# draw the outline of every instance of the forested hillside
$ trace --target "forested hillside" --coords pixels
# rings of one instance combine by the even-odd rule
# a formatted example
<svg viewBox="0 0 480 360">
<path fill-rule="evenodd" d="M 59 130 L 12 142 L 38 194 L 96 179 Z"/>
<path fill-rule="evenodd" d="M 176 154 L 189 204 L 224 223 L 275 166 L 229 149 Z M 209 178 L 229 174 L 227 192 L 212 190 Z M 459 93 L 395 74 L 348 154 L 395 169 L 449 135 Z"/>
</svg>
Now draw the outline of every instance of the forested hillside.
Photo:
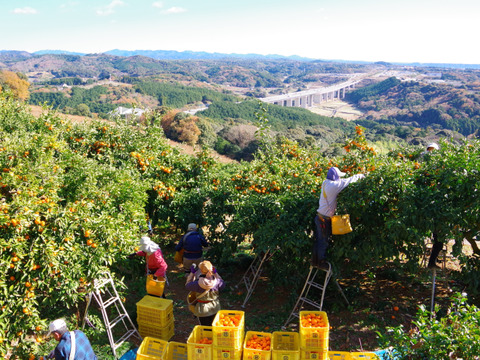
<svg viewBox="0 0 480 360">
<path fill-rule="evenodd" d="M 108 118 L 111 111 L 118 107 L 137 108 L 165 114 L 171 111 L 194 111 L 207 107 L 193 116 L 186 114 L 173 114 L 175 132 L 169 127 L 165 133 L 180 141 L 182 125 L 190 127 L 188 141 L 215 148 L 223 154 L 238 158 L 249 158 L 256 147 L 255 142 L 256 113 L 263 106 L 257 101 L 246 101 L 249 99 L 324 87 L 350 79 L 360 79 L 356 89 L 348 94 L 346 100 L 365 114 L 353 124 L 332 116 L 319 116 L 305 109 L 268 106 L 268 120 L 274 135 L 295 140 L 305 146 L 316 146 L 329 153 L 340 153 L 342 140 L 351 134 L 356 123 L 369 128 L 367 136 L 381 148 L 387 149 L 398 144 L 423 144 L 428 141 L 443 138 L 460 140 L 465 136 L 475 136 L 480 125 L 479 96 L 480 72 L 476 70 L 459 70 L 396 66 L 386 63 L 354 64 L 318 61 L 298 61 L 287 59 L 236 58 L 208 60 L 158 60 L 144 56 L 127 57 L 103 54 L 77 55 L 48 54 L 36 55 L 23 52 L 1 52 L 0 57 L 0 69 L 7 68 L 25 76 L 30 82 L 30 103 L 38 105 L 46 104 L 61 112 L 77 115 Z"/>
<path fill-rule="evenodd" d="M 406 124 L 425 129 L 429 127 L 440 129 L 447 129 L 459 132 L 465 136 L 472 135 L 477 135 L 480 124 L 480 83 L 476 82 L 472 83 L 468 86 L 456 87 L 443 83 L 423 83 L 416 81 L 401 82 L 393 77 L 382 82 L 355 91 L 349 94 L 348 99 L 353 102 L 360 108 L 366 111 L 366 120 L 383 120 L 383 123 L 398 124 Z"/>
</svg>

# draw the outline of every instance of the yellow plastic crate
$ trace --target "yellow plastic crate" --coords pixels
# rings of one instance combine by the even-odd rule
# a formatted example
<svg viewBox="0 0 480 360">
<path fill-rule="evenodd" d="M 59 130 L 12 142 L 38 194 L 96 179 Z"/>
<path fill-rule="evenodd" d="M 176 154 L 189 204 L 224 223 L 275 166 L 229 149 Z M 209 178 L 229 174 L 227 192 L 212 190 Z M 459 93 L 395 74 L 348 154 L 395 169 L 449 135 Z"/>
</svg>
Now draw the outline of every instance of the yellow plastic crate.
<svg viewBox="0 0 480 360">
<path fill-rule="evenodd" d="M 245 336 L 243 348 L 243 360 L 271 360 L 271 342 L 272 334 L 263 332 L 248 331 Z M 268 350 L 263 350 L 248 348 L 247 344 L 253 337 L 260 338 L 266 338 L 270 339 L 270 346 Z"/>
<path fill-rule="evenodd" d="M 242 358 L 242 350 L 243 349 L 239 348 L 219 347 L 213 346 L 212 351 L 213 356 L 212 360 L 241 360 Z"/>
<path fill-rule="evenodd" d="M 166 355 L 166 360 L 188 360 L 188 349 L 187 344 L 178 342 L 173 342 L 173 341 L 168 343 L 168 345 Z"/>
<path fill-rule="evenodd" d="M 157 325 L 150 323 L 144 323 L 138 322 L 138 330 L 141 336 L 144 337 L 148 336 L 168 341 L 174 334 L 174 323 L 173 319 L 167 326 L 161 327 Z"/>
<path fill-rule="evenodd" d="M 189 336 L 187 341 L 188 351 L 188 360 L 211 360 L 213 355 L 212 351 L 213 345 L 211 344 L 205 344 L 199 343 L 201 339 L 207 338 L 213 341 L 213 330 L 211 326 L 206 326 L 196 325 L 193 330 Z"/>
<path fill-rule="evenodd" d="M 216 315 L 213 322 L 212 326 L 213 332 L 213 345 L 219 347 L 242 349 L 241 348 L 243 344 L 244 330 L 244 311 L 224 310 L 220 310 Z M 239 319 L 239 326 L 221 326 L 220 323 L 222 317 L 230 317 L 233 316 L 237 316 Z"/>
<path fill-rule="evenodd" d="M 326 312 L 320 311 L 300 311 L 299 321 L 300 323 L 300 347 L 307 349 L 318 349 L 327 351 L 329 344 L 329 325 L 328 318 Z M 312 314 L 319 316 L 318 315 L 322 318 L 323 322 L 326 326 L 320 327 L 304 327 L 301 320 L 305 316 Z"/>
<path fill-rule="evenodd" d="M 300 351 L 300 359 L 303 360 L 328 360 L 328 352 L 327 350 L 317 349 L 309 349 L 301 348 Z"/>
<path fill-rule="evenodd" d="M 350 353 L 351 352 L 333 351 L 329 351 L 328 354 L 329 359 L 332 360 L 350 360 L 352 359 Z"/>
<path fill-rule="evenodd" d="M 163 340 L 151 337 L 145 337 L 142 342 L 137 352 L 136 360 L 162 360 L 165 355 L 167 350 L 168 342 Z"/>
<path fill-rule="evenodd" d="M 162 296 L 164 291 L 165 283 L 165 278 L 161 277 L 160 277 L 156 280 L 153 279 L 153 275 L 149 275 L 147 276 L 146 285 L 146 290 L 148 294 L 158 296 Z"/>
<path fill-rule="evenodd" d="M 371 352 L 351 352 L 350 355 L 352 360 L 379 360 L 380 358 L 375 353 Z"/>
<path fill-rule="evenodd" d="M 173 301 L 169 299 L 165 299 L 147 295 L 137 303 L 137 321 L 143 323 L 158 324 L 161 326 L 167 326 L 173 319 Z"/>
<path fill-rule="evenodd" d="M 299 332 L 283 332 L 277 331 L 272 333 L 272 360 L 300 360 L 300 355 Z"/>
</svg>

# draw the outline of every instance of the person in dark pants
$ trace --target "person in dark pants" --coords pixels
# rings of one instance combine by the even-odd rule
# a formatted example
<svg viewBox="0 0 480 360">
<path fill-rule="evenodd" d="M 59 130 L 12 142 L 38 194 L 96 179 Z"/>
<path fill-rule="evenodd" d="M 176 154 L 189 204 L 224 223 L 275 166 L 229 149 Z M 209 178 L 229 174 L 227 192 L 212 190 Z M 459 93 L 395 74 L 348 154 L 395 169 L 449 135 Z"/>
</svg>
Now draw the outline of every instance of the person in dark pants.
<svg viewBox="0 0 480 360">
<path fill-rule="evenodd" d="M 325 270 L 329 268 L 328 264 L 326 262 L 326 253 L 332 233 L 331 217 L 335 214 L 337 203 L 337 197 L 340 192 L 350 184 L 364 178 L 365 174 L 357 174 L 348 178 L 342 179 L 346 174 L 342 172 L 336 167 L 331 167 L 327 173 L 327 179 L 323 182 L 319 202 L 319 207 L 317 210 L 317 215 L 314 220 L 315 224 L 315 241 L 313 247 L 311 264 Z"/>
<path fill-rule="evenodd" d="M 204 237 L 198 232 L 196 224 L 190 223 L 187 228 L 187 233 L 181 238 L 179 242 L 175 247 L 176 251 L 184 250 L 183 257 L 183 266 L 186 274 L 189 275 L 191 266 L 198 266 L 203 260 L 203 248 L 208 246 L 208 244 Z"/>
<path fill-rule="evenodd" d="M 188 291 L 195 293 L 196 302 L 191 309 L 194 315 L 198 317 L 200 324 L 204 326 L 211 326 L 217 313 L 221 308 L 219 297 L 220 290 L 224 290 L 225 284 L 223 280 L 216 271 L 210 261 L 206 260 L 199 264 L 198 269 L 192 269 L 187 278 L 186 284 L 185 286 Z"/>
</svg>

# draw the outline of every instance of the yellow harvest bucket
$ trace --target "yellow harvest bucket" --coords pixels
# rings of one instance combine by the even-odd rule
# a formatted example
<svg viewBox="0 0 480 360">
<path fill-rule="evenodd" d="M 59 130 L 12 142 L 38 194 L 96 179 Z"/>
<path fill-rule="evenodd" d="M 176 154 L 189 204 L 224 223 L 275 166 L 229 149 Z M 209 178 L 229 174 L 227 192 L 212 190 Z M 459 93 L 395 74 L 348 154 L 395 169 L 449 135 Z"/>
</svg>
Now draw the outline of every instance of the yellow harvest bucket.
<svg viewBox="0 0 480 360">
<path fill-rule="evenodd" d="M 158 296 L 162 296 L 164 291 L 165 283 L 165 278 L 161 277 L 160 277 L 156 280 L 153 279 L 153 275 L 149 275 L 147 276 L 146 285 L 146 289 L 148 294 Z"/>
</svg>

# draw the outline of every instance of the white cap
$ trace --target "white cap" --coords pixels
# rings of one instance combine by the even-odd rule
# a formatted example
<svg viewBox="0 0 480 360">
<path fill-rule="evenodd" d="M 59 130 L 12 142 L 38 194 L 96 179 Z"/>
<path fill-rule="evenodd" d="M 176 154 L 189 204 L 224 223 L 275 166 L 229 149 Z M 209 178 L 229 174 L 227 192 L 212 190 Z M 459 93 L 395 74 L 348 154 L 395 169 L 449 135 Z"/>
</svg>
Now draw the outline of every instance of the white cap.
<svg viewBox="0 0 480 360">
<path fill-rule="evenodd" d="M 187 231 L 196 231 L 197 229 L 197 225 L 194 223 L 190 223 L 189 225 L 188 223 Z"/>
<path fill-rule="evenodd" d="M 433 143 L 428 144 L 427 147 L 427 151 L 430 148 L 437 150 L 439 150 L 439 148 L 438 144 L 433 142 Z"/>
<path fill-rule="evenodd" d="M 55 320 L 49 324 L 49 331 L 47 335 L 48 336 L 50 336 L 52 332 L 54 332 L 62 329 L 66 329 L 67 327 L 66 322 L 62 319 L 57 319 Z"/>
</svg>

